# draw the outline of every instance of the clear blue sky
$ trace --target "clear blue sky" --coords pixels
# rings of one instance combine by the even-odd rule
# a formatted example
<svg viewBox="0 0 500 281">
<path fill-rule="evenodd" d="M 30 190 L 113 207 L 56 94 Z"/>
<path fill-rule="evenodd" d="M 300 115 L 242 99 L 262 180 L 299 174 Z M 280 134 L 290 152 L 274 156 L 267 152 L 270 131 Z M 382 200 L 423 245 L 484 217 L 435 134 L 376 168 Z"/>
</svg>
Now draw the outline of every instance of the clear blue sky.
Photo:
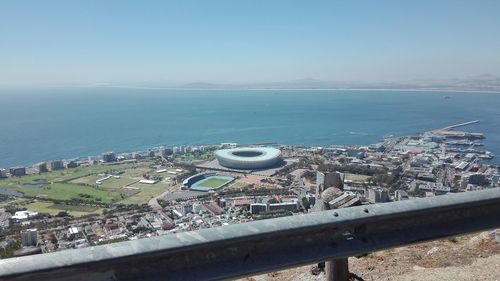
<svg viewBox="0 0 500 281">
<path fill-rule="evenodd" d="M 310 78 L 339 81 L 402 81 L 418 79 L 436 79 L 457 78 L 485 74 L 500 75 L 500 1 L 463 1 L 455 0 L 407 1 L 280 1 L 276 0 L 176 1 L 49 1 L 14 1 L 2 0 L 0 4 L 0 85 L 75 84 L 103 82 L 121 83 L 126 82 L 159 81 L 183 82 L 200 81 L 225 82 L 276 81 Z"/>
</svg>

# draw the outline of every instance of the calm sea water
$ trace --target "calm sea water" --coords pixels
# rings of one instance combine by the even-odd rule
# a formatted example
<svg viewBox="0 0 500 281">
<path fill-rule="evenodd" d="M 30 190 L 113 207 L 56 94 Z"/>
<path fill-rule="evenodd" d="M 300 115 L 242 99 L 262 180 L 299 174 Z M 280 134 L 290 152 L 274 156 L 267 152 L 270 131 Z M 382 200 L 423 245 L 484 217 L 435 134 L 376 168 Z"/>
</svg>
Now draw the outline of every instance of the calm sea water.
<svg viewBox="0 0 500 281">
<path fill-rule="evenodd" d="M 210 144 L 225 142 L 249 143 L 268 142 L 322 146 L 333 144 L 368 144 L 376 142 L 387 135 L 402 136 L 472 120 L 479 119 L 481 123 L 464 128 L 467 130 L 486 133 L 485 148 L 497 154 L 496 163 L 500 157 L 500 94 L 390 91 L 347 91 L 277 90 L 269 91 L 247 90 L 158 90 L 91 88 L 73 89 L 27 90 L 0 90 L 0 167 L 31 164 L 41 161 L 99 154 L 108 151 L 122 152 L 145 149 L 156 146 Z"/>
</svg>

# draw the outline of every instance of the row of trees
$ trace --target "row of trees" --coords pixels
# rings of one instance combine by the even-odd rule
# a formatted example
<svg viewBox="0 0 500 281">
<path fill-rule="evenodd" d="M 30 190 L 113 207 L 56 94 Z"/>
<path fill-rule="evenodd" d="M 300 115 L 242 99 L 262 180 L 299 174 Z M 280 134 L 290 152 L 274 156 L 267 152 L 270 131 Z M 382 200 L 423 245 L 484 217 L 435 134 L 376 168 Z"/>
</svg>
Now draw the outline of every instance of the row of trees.
<svg viewBox="0 0 500 281">
<path fill-rule="evenodd" d="M 329 172 L 336 172 L 358 174 L 362 175 L 373 176 L 377 174 L 386 174 L 388 171 L 388 169 L 380 167 L 373 167 L 366 165 L 355 165 L 351 164 L 345 165 L 329 164 L 321 163 L 318 167 L 318 171 Z"/>
</svg>

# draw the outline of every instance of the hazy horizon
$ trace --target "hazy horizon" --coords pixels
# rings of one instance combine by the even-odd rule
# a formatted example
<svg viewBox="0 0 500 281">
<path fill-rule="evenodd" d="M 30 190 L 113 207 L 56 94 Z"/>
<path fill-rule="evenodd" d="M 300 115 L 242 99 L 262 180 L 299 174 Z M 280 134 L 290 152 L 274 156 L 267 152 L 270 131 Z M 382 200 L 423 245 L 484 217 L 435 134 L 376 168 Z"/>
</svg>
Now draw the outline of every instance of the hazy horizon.
<svg viewBox="0 0 500 281">
<path fill-rule="evenodd" d="M 414 3 L 394 1 L 360 2 L 320 1 L 227 1 L 156 1 L 140 2 L 118 1 L 42 1 L 3 1 L 0 5 L 0 86 L 87 85 L 103 83 L 120 84 L 144 84 L 167 83 L 179 85 L 197 82 L 223 84 L 268 83 L 285 82 L 307 79 L 345 83 L 407 83 L 462 79 L 484 75 L 500 76 L 500 18 L 496 16 L 500 8 L 500 1 L 419 1 Z"/>
</svg>

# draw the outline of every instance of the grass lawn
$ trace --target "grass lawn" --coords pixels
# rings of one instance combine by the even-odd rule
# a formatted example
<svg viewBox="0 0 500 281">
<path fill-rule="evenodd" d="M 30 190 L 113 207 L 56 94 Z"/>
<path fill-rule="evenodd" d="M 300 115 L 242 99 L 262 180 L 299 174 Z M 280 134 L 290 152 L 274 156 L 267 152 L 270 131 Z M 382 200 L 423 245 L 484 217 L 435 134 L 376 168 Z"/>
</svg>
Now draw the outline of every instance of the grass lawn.
<svg viewBox="0 0 500 281">
<path fill-rule="evenodd" d="M 359 182 L 363 182 L 367 181 L 371 178 L 370 176 L 355 174 L 345 173 L 345 179 L 346 181 Z"/>
<path fill-rule="evenodd" d="M 138 204 L 138 205 L 147 203 L 151 198 L 155 197 L 168 190 L 174 188 L 163 182 L 159 182 L 155 184 L 141 184 L 139 183 L 133 184 L 130 186 L 139 188 L 140 191 L 137 193 L 116 203 L 121 204 Z"/>
<path fill-rule="evenodd" d="M 68 181 L 68 183 L 77 184 L 85 184 L 94 185 L 96 180 L 100 178 L 99 176 L 95 175 L 88 175 L 90 176 L 86 176 L 71 180 L 72 181 Z"/>
<path fill-rule="evenodd" d="M 140 165 L 144 165 L 143 163 L 139 164 L 127 163 L 129 164 L 123 164 L 107 166 L 101 166 L 81 167 L 45 173 L 38 175 L 33 175 L 8 179 L 4 180 L 0 180 L 0 187 L 10 183 L 16 185 L 31 184 L 35 183 L 40 180 L 43 180 L 47 182 L 62 182 L 83 177 L 88 175 L 130 169 L 136 167 Z"/>
<path fill-rule="evenodd" d="M 125 170 L 125 173 L 120 176 L 126 177 L 133 178 L 142 178 L 142 175 L 151 171 L 152 170 L 148 167 L 144 165 L 142 166 L 140 166 L 133 169 L 129 169 Z"/>
<path fill-rule="evenodd" d="M 89 200 L 100 203 L 109 204 L 121 199 L 120 192 L 111 192 L 91 187 L 64 183 L 52 183 L 39 188 L 16 188 L 16 190 L 22 192 L 28 197 L 38 197 L 49 200 L 69 200 L 77 198 L 78 199 Z"/>
<path fill-rule="evenodd" d="M 147 161 L 146 162 L 122 164 L 107 166 L 102 166 L 82 167 L 51 172 L 23 177 L 0 180 L 0 188 L 4 188 L 22 192 L 27 198 L 39 198 L 43 200 L 52 200 L 69 201 L 73 199 L 78 199 L 83 201 L 92 203 L 109 204 L 117 203 L 126 204 L 141 204 L 146 203 L 152 198 L 170 189 L 174 189 L 168 183 L 160 182 L 152 185 L 146 184 L 142 184 L 138 182 L 144 173 L 149 173 L 153 170 L 148 166 L 152 163 Z M 56 214 L 60 211 L 68 208 L 72 208 L 73 215 L 78 216 L 94 212 L 94 211 L 86 209 L 74 209 L 78 207 L 86 208 L 86 206 L 55 205 L 49 202 L 35 202 L 31 206 L 40 210 L 47 209 L 42 212 Z M 120 178 L 111 178 L 102 182 L 100 186 L 94 186 L 97 179 L 101 178 L 98 174 L 112 173 L 114 171 L 121 171 Z M 223 183 L 223 181 L 216 180 L 208 183 L 217 186 Z M 123 189 L 127 186 L 139 188 L 137 190 L 131 189 Z M 36 183 L 43 187 L 25 186 Z M 171 177 L 167 174 L 163 174 L 164 178 Z"/>
<path fill-rule="evenodd" d="M 204 187 L 215 188 L 220 186 L 229 181 L 225 179 L 214 178 L 210 178 L 208 179 L 203 181 L 199 183 L 198 182 L 198 186 Z"/>
<path fill-rule="evenodd" d="M 54 216 L 58 214 L 59 212 L 64 211 L 68 212 L 71 216 L 78 217 L 93 214 L 102 214 L 103 209 L 90 206 L 76 206 L 70 205 L 56 204 L 48 202 L 35 202 L 24 205 L 27 209 L 31 211 L 35 211 L 41 213 L 47 213 Z"/>
<path fill-rule="evenodd" d="M 101 187 L 108 189 L 114 189 L 118 190 L 122 188 L 123 187 L 130 185 L 139 181 L 140 180 L 134 179 L 132 179 L 124 177 L 119 177 L 121 178 L 111 178 L 105 181 L 104 180 L 100 186 Z"/>
<path fill-rule="evenodd" d="M 149 162 L 142 162 L 140 163 L 132 163 L 104 166 L 81 167 L 45 173 L 38 175 L 33 175 L 0 180 L 0 188 L 5 188 L 21 192 L 27 197 L 38 197 L 47 200 L 65 200 L 78 199 L 98 203 L 110 204 L 122 199 L 121 188 L 134 183 L 139 179 L 133 179 L 132 176 L 141 176 L 144 172 L 149 171 Z M 89 186 L 85 186 L 85 184 L 94 185 L 96 180 L 100 178 L 97 174 L 114 172 L 112 171 L 125 171 L 119 179 L 111 178 L 103 182 L 102 185 L 96 188 Z M 43 184 L 42 188 L 28 187 L 25 185 L 35 184 L 37 183 Z"/>
</svg>

